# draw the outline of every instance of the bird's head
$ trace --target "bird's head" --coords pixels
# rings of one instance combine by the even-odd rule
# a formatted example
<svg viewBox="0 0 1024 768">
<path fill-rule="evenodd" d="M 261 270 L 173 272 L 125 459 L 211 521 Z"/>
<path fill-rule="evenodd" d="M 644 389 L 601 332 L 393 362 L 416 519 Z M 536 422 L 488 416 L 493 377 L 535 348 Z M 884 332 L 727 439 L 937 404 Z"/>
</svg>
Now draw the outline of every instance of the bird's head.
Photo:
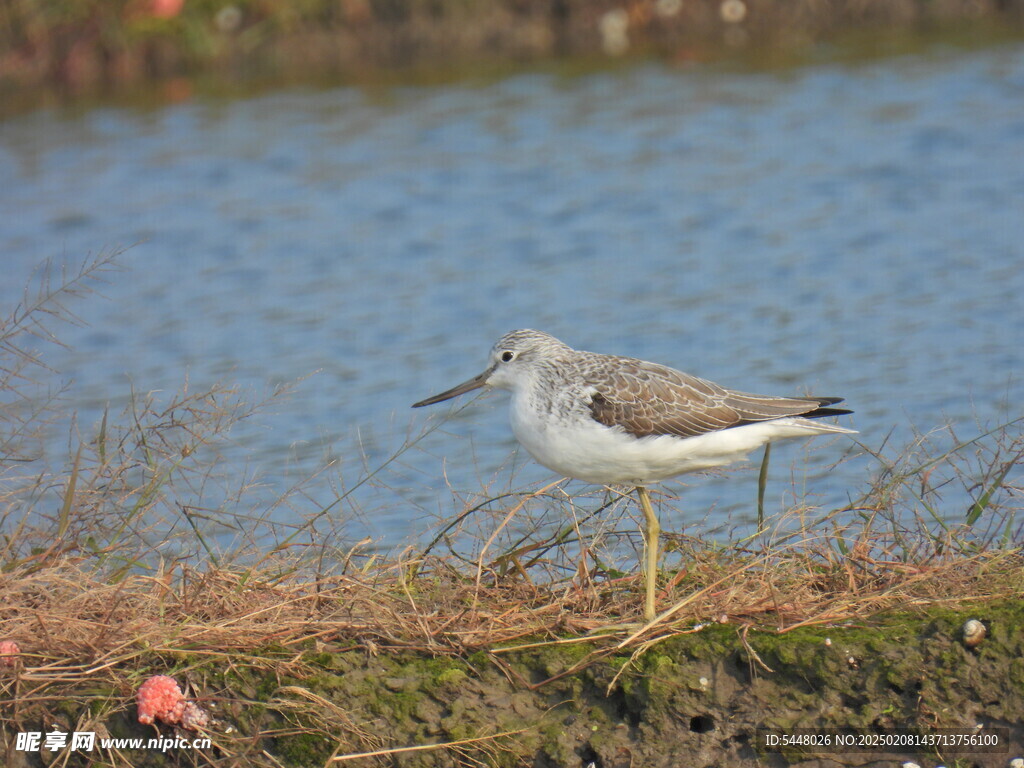
<svg viewBox="0 0 1024 768">
<path fill-rule="evenodd" d="M 416 403 L 412 407 L 420 407 L 444 401 L 485 386 L 511 389 L 530 380 L 536 364 L 571 349 L 549 334 L 529 329 L 523 329 L 506 333 L 491 349 L 487 368 L 480 374 L 444 392 Z"/>
</svg>

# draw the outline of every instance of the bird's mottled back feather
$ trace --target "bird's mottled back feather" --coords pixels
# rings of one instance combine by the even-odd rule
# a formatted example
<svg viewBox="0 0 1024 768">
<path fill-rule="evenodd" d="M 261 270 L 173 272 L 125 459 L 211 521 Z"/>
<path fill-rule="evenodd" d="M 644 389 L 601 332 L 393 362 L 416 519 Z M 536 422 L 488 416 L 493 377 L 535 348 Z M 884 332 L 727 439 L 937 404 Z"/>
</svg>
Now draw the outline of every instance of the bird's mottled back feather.
<svg viewBox="0 0 1024 768">
<path fill-rule="evenodd" d="M 589 406 L 592 417 L 605 426 L 618 427 L 635 436 L 670 435 L 690 437 L 756 422 L 795 416 L 810 418 L 850 413 L 844 409 L 822 407 L 840 402 L 842 398 L 797 397 L 791 398 L 764 396 L 728 390 L 716 384 L 661 365 L 630 358 L 614 357 L 612 366 L 608 356 L 591 353 L 576 353 L 586 355 L 587 359 L 583 364 L 585 383 L 592 393 Z"/>
</svg>

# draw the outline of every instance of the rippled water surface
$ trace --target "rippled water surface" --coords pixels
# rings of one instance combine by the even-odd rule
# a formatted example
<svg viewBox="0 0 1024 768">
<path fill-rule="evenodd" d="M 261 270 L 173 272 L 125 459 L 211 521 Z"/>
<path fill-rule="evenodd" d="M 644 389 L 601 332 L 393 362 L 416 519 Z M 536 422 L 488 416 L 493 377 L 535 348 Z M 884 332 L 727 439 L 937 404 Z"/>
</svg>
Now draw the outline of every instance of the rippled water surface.
<svg viewBox="0 0 1024 768">
<path fill-rule="evenodd" d="M 10 307 L 40 259 L 76 263 L 96 251 L 133 244 L 100 292 L 72 306 L 85 325 L 63 328 L 65 347 L 45 350 L 87 437 L 105 407 L 122 408 L 129 394 L 224 382 L 258 394 L 300 378 L 293 395 L 235 429 L 227 461 L 259 478 L 270 496 L 336 460 L 311 486 L 309 509 L 325 504 L 447 408 L 412 412 L 408 405 L 479 372 L 492 342 L 517 326 L 543 329 L 578 347 L 656 360 L 748 392 L 845 395 L 866 446 L 897 443 L 951 421 L 966 435 L 1019 413 L 1024 396 L 1024 47 L 1011 45 L 980 52 L 948 51 L 852 66 L 826 65 L 778 73 L 675 70 L 652 65 L 573 78 L 531 73 L 483 86 L 297 90 L 243 100 L 187 103 L 149 111 L 102 107 L 74 117 L 42 111 L 0 123 L 0 250 L 5 268 L 0 298 Z M 454 503 L 445 482 L 468 494 L 551 478 L 515 450 L 505 415 L 507 394 L 495 393 L 465 410 L 380 474 L 388 489 L 362 489 L 348 500 L 363 509 L 362 531 L 390 546 L 420 533 L 430 513 L 449 513 Z M 873 464 L 857 457 L 829 469 L 852 445 L 838 440 L 779 448 L 773 455 L 770 507 L 807 493 L 813 503 L 832 504 L 862 491 Z M 757 468 L 719 478 L 688 478 L 675 524 L 711 511 L 711 522 L 750 520 Z M 67 450 L 66 433 L 47 448 L 55 461 Z"/>
</svg>

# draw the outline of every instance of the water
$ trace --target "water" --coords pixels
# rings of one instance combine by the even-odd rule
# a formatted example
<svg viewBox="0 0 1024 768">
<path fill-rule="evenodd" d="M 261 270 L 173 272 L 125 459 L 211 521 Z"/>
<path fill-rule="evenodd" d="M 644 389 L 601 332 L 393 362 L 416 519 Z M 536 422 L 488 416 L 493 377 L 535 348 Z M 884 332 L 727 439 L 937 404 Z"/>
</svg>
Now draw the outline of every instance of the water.
<svg viewBox="0 0 1024 768">
<path fill-rule="evenodd" d="M 513 327 L 542 328 L 576 347 L 652 359 L 748 392 L 845 395 L 864 443 L 873 448 L 952 421 L 963 435 L 1017 414 L 1024 395 L 1024 248 L 1024 47 L 1018 44 L 977 52 L 944 51 L 853 66 L 830 64 L 783 72 L 674 70 L 655 65 L 570 78 L 532 73 L 483 85 L 285 91 L 236 101 L 184 103 L 150 111 L 99 107 L 76 116 L 43 111 L 0 122 L 0 248 L 5 264 L 0 300 L 10 307 L 40 259 L 74 263 L 102 249 L 134 244 L 101 292 L 72 306 L 87 325 L 62 329 L 66 348 L 45 350 L 88 437 L 106 404 L 118 409 L 129 394 L 224 382 L 258 394 L 300 378 L 295 395 L 235 429 L 226 459 L 260 479 L 269 498 L 335 459 L 297 512 L 316 510 L 390 454 L 432 414 L 407 407 L 480 371 L 491 343 Z M 370 535 L 389 547 L 421 534 L 428 516 L 456 508 L 445 482 L 467 495 L 551 478 L 516 451 L 505 417 L 506 396 L 498 392 L 463 412 L 380 474 L 389 488 L 362 488 L 345 501 L 364 511 L 350 536 Z M 781 448 L 773 454 L 770 512 L 806 493 L 818 504 L 838 503 L 862 491 L 875 464 L 862 456 L 828 470 L 852 445 L 839 441 Z M 710 512 L 709 523 L 750 520 L 757 469 L 720 478 L 688 478 L 674 526 Z M 52 462 L 67 454 L 66 434 L 46 448 Z"/>
</svg>

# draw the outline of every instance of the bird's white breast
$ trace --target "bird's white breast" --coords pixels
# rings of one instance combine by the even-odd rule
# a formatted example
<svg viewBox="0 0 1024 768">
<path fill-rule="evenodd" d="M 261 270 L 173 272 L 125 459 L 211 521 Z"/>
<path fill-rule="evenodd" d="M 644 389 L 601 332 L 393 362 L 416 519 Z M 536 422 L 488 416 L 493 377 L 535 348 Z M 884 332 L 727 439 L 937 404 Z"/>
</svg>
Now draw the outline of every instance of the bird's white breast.
<svg viewBox="0 0 1024 768">
<path fill-rule="evenodd" d="M 608 427 L 590 418 L 585 407 L 554 413 L 545 412 L 528 389 L 513 392 L 510 413 L 512 430 L 517 439 L 536 461 L 561 475 L 597 484 L 626 484 L 641 485 L 666 479 L 685 473 L 709 469 L 745 459 L 749 453 L 770 441 L 848 430 L 799 418 L 786 418 L 745 425 L 685 438 L 668 435 L 636 437 L 617 427 Z"/>
</svg>

